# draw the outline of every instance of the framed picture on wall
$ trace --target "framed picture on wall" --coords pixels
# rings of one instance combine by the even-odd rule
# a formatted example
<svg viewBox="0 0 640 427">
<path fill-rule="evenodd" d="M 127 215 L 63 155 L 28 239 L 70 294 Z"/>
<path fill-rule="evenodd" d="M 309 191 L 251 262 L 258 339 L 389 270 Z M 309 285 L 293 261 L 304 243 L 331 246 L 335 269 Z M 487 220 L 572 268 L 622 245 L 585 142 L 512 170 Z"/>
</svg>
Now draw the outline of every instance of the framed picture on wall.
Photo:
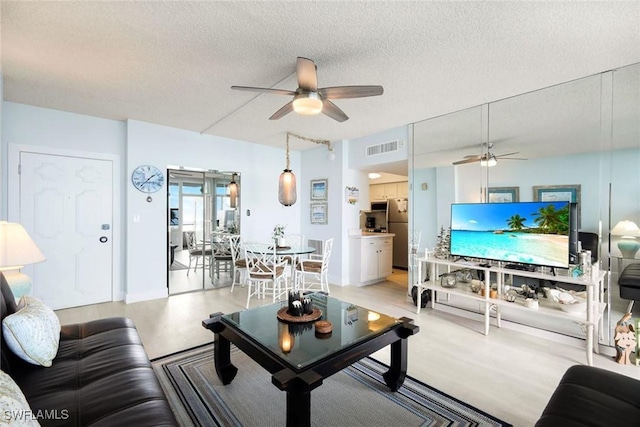
<svg viewBox="0 0 640 427">
<path fill-rule="evenodd" d="M 577 203 L 578 215 L 578 224 L 580 227 L 581 221 L 581 207 L 580 203 L 581 193 L 581 185 L 552 185 L 550 186 L 533 186 L 533 193 L 534 201 L 551 202 L 570 202 Z"/>
<path fill-rule="evenodd" d="M 327 224 L 328 207 L 328 203 L 311 203 L 310 208 L 310 216 L 311 224 Z"/>
<path fill-rule="evenodd" d="M 519 202 L 519 187 L 488 187 L 488 203 L 508 203 Z"/>
<path fill-rule="evenodd" d="M 310 183 L 311 193 L 310 198 L 313 202 L 313 200 L 327 200 L 328 183 L 328 179 L 317 179 L 315 180 L 311 180 Z"/>
<path fill-rule="evenodd" d="M 550 202 L 563 201 L 580 203 L 580 199 L 581 185 L 552 185 L 550 186 L 533 186 L 533 195 L 534 201 Z"/>
</svg>

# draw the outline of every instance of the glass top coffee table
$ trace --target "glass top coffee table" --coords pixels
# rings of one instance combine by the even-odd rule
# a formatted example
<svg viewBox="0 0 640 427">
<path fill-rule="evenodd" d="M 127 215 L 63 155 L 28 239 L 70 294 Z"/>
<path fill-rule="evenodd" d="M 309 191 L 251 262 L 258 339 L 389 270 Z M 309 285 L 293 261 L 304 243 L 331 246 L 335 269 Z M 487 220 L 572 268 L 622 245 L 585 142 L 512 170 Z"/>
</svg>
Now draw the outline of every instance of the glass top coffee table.
<svg viewBox="0 0 640 427">
<path fill-rule="evenodd" d="M 390 368 L 383 376 L 388 387 L 393 391 L 399 390 L 406 376 L 407 362 L 407 338 L 420 330 L 413 320 L 405 317 L 398 319 L 357 306 L 317 292 L 309 294 L 315 308 L 319 309 L 323 315 L 317 320 L 329 320 L 332 325 L 332 332 L 324 334 L 316 333 L 313 321 L 307 322 L 283 321 L 278 319 L 278 311 L 287 306 L 287 301 L 280 302 L 230 314 L 215 313 L 202 322 L 204 327 L 214 332 L 214 361 L 217 374 L 223 384 L 230 384 L 239 370 L 231 363 L 230 348 L 231 342 L 272 374 L 272 384 L 286 392 L 287 410 L 287 426 L 310 426 L 310 392 L 320 386 L 324 379 L 382 348 L 390 344 L 391 358 Z"/>
</svg>

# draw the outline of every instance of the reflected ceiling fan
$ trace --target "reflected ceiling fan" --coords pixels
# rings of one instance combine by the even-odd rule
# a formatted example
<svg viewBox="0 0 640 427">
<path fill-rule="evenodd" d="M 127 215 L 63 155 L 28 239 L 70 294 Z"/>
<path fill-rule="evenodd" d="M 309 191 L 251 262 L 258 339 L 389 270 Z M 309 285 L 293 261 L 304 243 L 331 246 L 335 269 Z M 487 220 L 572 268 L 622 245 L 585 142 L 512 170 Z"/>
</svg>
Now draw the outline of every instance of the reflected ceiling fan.
<svg viewBox="0 0 640 427">
<path fill-rule="evenodd" d="M 293 111 L 300 114 L 309 115 L 322 113 L 339 122 L 345 122 L 349 117 L 330 100 L 338 99 L 357 98 L 383 95 L 383 86 L 342 86 L 321 88 L 317 88 L 317 67 L 314 61 L 298 56 L 296 68 L 298 87 L 295 91 L 278 89 L 240 86 L 231 86 L 231 89 L 291 96 L 294 98 L 273 114 L 269 120 L 276 120 Z"/>
<path fill-rule="evenodd" d="M 453 162 L 453 165 L 458 165 L 472 163 L 476 162 L 480 162 L 482 166 L 486 166 L 490 167 L 496 165 L 498 159 L 509 160 L 527 160 L 526 158 L 508 157 L 519 153 L 517 152 L 508 153 L 497 155 L 491 153 L 490 150 L 493 146 L 493 143 L 482 143 L 482 149 L 483 153 L 479 155 L 467 155 L 461 160 Z"/>
</svg>

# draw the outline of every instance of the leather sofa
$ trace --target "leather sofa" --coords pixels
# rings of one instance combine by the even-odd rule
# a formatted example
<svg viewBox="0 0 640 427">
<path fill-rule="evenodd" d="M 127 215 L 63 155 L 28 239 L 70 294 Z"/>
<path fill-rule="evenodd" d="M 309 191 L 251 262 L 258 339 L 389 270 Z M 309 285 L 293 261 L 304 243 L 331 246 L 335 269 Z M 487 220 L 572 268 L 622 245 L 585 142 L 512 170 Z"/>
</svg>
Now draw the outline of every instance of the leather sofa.
<svg viewBox="0 0 640 427">
<path fill-rule="evenodd" d="M 536 424 L 536 427 L 628 426 L 637 424 L 640 419 L 640 381 L 630 377 L 600 368 L 578 365 L 574 365 L 566 371 Z"/>
<path fill-rule="evenodd" d="M 109 318 L 80 324 L 62 325 L 58 352 L 50 367 L 37 366 L 23 361 L 10 350 L 3 339 L 1 349 L 1 367 L 15 382 L 24 394 L 33 413 L 43 415 L 36 420 L 42 425 L 79 426 L 110 426 L 117 425 L 140 426 L 174 426 L 178 425 L 162 389 L 156 377 L 133 322 L 125 318 Z M 0 272 L 1 308 L 1 320 L 16 311 L 16 302 L 4 277 Z"/>
</svg>

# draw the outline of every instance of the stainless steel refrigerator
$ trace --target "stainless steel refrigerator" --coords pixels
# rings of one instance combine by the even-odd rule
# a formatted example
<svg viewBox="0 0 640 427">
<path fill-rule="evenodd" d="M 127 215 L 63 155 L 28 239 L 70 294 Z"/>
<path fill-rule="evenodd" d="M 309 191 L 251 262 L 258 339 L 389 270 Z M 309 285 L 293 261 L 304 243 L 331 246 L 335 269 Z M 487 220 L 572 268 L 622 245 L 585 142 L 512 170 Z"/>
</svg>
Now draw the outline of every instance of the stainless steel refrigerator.
<svg viewBox="0 0 640 427">
<path fill-rule="evenodd" d="M 408 269 L 408 199 L 405 198 L 401 199 L 390 199 L 388 205 L 388 232 L 395 234 L 393 245 L 393 267 L 405 269 Z"/>
</svg>

